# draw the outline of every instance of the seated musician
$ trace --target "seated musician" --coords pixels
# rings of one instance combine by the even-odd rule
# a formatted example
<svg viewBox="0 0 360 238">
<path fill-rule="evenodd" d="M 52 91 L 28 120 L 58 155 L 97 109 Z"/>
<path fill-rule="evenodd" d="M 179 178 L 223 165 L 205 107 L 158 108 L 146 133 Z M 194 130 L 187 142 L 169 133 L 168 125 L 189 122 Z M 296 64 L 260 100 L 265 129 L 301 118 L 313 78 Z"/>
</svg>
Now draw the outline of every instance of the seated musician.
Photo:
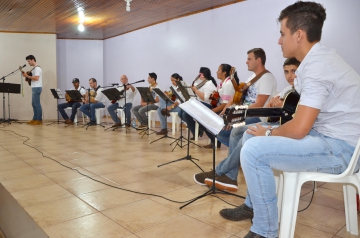
<svg viewBox="0 0 360 238">
<path fill-rule="evenodd" d="M 100 91 L 104 90 L 99 85 L 98 87 L 97 82 L 95 78 L 91 78 L 90 80 L 89 78 L 89 84 L 90 88 L 86 93 L 85 97 L 83 100 L 84 105 L 81 106 L 80 109 L 84 114 L 90 118 L 90 120 L 89 124 L 92 125 L 96 125 L 96 122 L 95 109 L 100 108 L 104 108 L 105 106 L 105 102 L 106 98 L 104 94 Z"/>
<path fill-rule="evenodd" d="M 121 122 L 118 117 L 116 112 L 117 108 L 121 107 L 121 108 L 125 109 L 125 113 L 126 117 L 125 122 L 126 127 L 130 127 L 131 121 L 131 112 L 132 104 L 134 97 L 136 94 L 136 88 L 131 85 L 127 85 L 128 81 L 128 79 L 126 75 L 122 75 L 119 81 L 123 84 L 116 89 L 119 90 L 122 95 L 125 95 L 124 86 L 126 84 L 126 104 L 125 106 L 125 98 L 122 97 L 121 99 L 116 102 L 113 103 L 107 107 L 107 109 L 111 117 L 115 124 L 111 127 L 114 127 L 121 126 Z"/>
<path fill-rule="evenodd" d="M 179 99 L 175 97 L 175 96 L 170 89 L 168 92 L 164 92 L 168 97 L 174 101 L 174 103 L 167 103 L 161 98 L 159 98 L 159 104 L 158 113 L 160 120 L 161 127 L 161 131 L 160 131 L 155 134 L 160 135 L 164 135 L 168 133 L 167 126 L 167 116 L 170 116 L 169 112 L 175 112 L 180 113 L 181 109 L 181 108 L 177 106 L 181 103 Z M 181 81 L 184 86 L 187 86 L 186 82 L 184 82 L 182 78 L 179 74 L 175 73 L 171 75 L 170 79 L 174 89 L 177 90 L 178 88 L 176 81 Z M 177 91 L 178 95 L 181 96 L 183 101 L 185 101 L 180 91 Z M 167 107 L 166 111 L 165 107 Z"/>
<path fill-rule="evenodd" d="M 210 100 L 209 98 L 210 96 L 216 89 L 217 84 L 215 80 L 211 75 L 211 73 L 210 69 L 205 67 L 201 67 L 198 75 L 193 82 L 191 88 L 195 94 L 197 99 L 206 106 L 210 109 L 212 108 L 210 104 Z M 193 136 L 191 139 L 193 140 L 195 136 L 195 122 L 194 120 L 189 114 L 182 110 L 179 114 L 180 118 L 187 123 L 187 126 L 190 130 Z M 202 136 L 203 129 L 202 126 L 199 126 L 199 135 Z"/>
<path fill-rule="evenodd" d="M 268 102 L 272 96 L 276 95 L 277 91 L 277 85 L 276 80 L 272 74 L 266 70 L 265 66 L 266 60 L 266 56 L 265 51 L 261 48 L 255 48 L 247 51 L 247 59 L 246 63 L 248 67 L 248 70 L 253 72 L 254 74 L 247 79 L 246 84 L 251 83 L 247 90 L 243 104 L 249 106 L 249 108 L 255 108 L 264 107 Z M 228 128 L 221 130 L 217 137 L 218 141 L 225 145 L 229 146 L 229 140 L 232 127 L 228 127 Z M 258 117 L 249 117 L 244 121 L 248 124 L 256 123 L 262 120 Z M 233 97 L 220 114 L 221 116 L 225 111 L 225 109 L 233 104 Z"/>
<path fill-rule="evenodd" d="M 78 101 L 72 101 L 68 94 L 66 92 L 65 97 L 65 98 L 67 102 L 65 103 L 58 104 L 58 110 L 65 121 L 66 124 L 73 124 L 75 116 L 77 112 L 77 110 L 81 105 L 81 101 L 77 102 Z M 74 78 L 72 81 L 74 87 L 69 90 L 78 90 L 83 97 L 85 97 L 86 93 L 86 91 L 84 87 L 80 86 L 80 82 L 78 78 Z M 65 109 L 69 107 L 73 108 L 71 112 L 70 119 L 65 111 Z"/>
<path fill-rule="evenodd" d="M 156 81 L 158 76 L 154 73 L 149 73 L 148 79 L 148 83 L 150 84 L 149 88 L 154 98 L 156 103 L 149 103 L 145 102 L 141 97 L 141 104 L 136 106 L 132 108 L 132 111 L 135 116 L 140 123 L 139 129 L 140 128 L 146 128 L 148 124 L 146 123 L 148 122 L 146 113 L 147 111 L 156 110 L 158 109 L 157 103 L 159 102 L 159 96 L 151 89 L 155 88 L 159 88 L 160 89 Z"/>
<path fill-rule="evenodd" d="M 217 74 L 217 78 L 221 80 L 220 84 L 217 87 L 216 92 L 215 90 L 211 96 L 211 101 L 212 111 L 213 111 L 218 114 L 223 110 L 226 105 L 233 96 L 235 92 L 230 76 L 231 66 L 227 64 L 221 64 L 218 69 Z M 202 147 L 204 148 L 210 148 L 214 145 L 215 139 L 214 135 L 211 133 L 206 129 L 205 128 L 205 132 L 210 139 L 211 141 L 212 142 L 208 145 Z M 234 75 L 236 83 L 238 84 L 240 82 L 235 71 L 235 75 Z M 217 146 L 217 148 L 220 148 L 222 142 L 218 141 Z"/>
<path fill-rule="evenodd" d="M 242 137 L 244 133 L 248 128 L 248 127 L 257 124 L 255 123 L 234 128 L 231 133 L 229 147 L 228 157 L 226 158 L 217 165 L 215 169 L 216 174 L 215 181 L 215 185 L 218 189 L 225 190 L 233 192 L 237 192 L 238 186 L 237 179 L 240 166 L 240 153 L 242 146 Z M 283 67 L 285 77 L 287 81 L 290 85 L 284 89 L 281 93 L 272 98 L 266 106 L 267 107 L 282 107 L 283 103 L 280 99 L 292 88 L 294 84 L 294 80 L 296 77 L 295 72 L 298 67 L 300 63 L 294 58 L 290 58 L 285 60 Z M 194 177 L 195 182 L 201 185 L 212 185 L 213 181 L 213 171 L 208 171 L 210 172 L 206 172 L 195 174 Z M 279 125 L 277 121 L 276 123 L 270 123 L 273 126 Z M 265 125 L 269 125 L 269 123 L 263 123 Z"/>
</svg>

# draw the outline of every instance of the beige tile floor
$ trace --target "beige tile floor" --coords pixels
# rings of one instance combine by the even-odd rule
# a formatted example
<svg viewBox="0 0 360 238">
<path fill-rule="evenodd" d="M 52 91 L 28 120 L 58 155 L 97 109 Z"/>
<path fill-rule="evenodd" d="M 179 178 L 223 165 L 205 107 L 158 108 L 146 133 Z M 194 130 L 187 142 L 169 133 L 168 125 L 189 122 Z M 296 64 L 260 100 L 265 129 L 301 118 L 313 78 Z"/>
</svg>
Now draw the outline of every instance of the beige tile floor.
<svg viewBox="0 0 360 238">
<path fill-rule="evenodd" d="M 127 134 L 124 129 L 116 131 L 105 131 L 99 126 L 91 127 L 87 130 L 78 126 L 51 125 L 33 126 L 22 124 L 14 124 L 0 128 L 0 181 L 3 185 L 46 233 L 51 237 L 182 237 L 243 237 L 248 231 L 251 225 L 250 221 L 234 222 L 225 220 L 218 214 L 219 210 L 232 206 L 224 202 L 241 205 L 244 199 L 222 194 L 205 197 L 180 210 L 179 207 L 186 201 L 204 193 L 208 189 L 194 183 L 193 174 L 201 171 L 190 161 L 186 160 L 159 167 L 157 165 L 184 157 L 186 153 L 186 147 L 182 148 L 176 147 L 172 153 L 171 139 L 164 139 L 152 144 L 149 143 L 158 138 L 155 134 L 141 138 L 136 130 L 131 129 Z M 320 184 L 310 208 L 298 215 L 295 238 L 317 237 L 353 237 L 346 232 L 345 225 L 344 210 L 341 186 L 332 184 Z M 212 155 L 211 150 L 199 148 L 191 144 L 190 153 L 204 170 L 212 169 Z M 299 208 L 305 207 L 311 197 L 312 184 L 305 184 L 302 189 Z M 240 171 L 238 195 L 245 195 L 247 186 Z M 225 157 L 228 149 L 224 146 L 216 152 L 217 163 Z M 207 138 L 201 138 L 198 143 L 203 146 L 208 142 Z M 139 193 L 129 192 L 130 189 Z"/>
</svg>

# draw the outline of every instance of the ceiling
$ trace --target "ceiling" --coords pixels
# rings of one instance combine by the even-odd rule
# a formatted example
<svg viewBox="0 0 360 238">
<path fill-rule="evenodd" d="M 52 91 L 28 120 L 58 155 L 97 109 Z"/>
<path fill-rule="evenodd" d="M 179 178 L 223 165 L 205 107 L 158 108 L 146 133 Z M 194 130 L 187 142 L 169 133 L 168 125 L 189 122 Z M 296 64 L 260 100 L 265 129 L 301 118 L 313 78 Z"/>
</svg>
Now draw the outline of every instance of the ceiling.
<svg viewBox="0 0 360 238">
<path fill-rule="evenodd" d="M 126 2 L 123 0 L 0 0 L 0 32 L 37 33 L 56 33 L 58 39 L 94 39 L 101 40 L 106 39 L 169 20 L 190 15 L 235 3 L 243 1 L 244 0 L 136 0 L 132 0 L 130 12 L 126 11 Z M 84 32 L 78 31 L 79 18 L 77 10 L 79 7 L 83 8 L 85 13 Z"/>
</svg>

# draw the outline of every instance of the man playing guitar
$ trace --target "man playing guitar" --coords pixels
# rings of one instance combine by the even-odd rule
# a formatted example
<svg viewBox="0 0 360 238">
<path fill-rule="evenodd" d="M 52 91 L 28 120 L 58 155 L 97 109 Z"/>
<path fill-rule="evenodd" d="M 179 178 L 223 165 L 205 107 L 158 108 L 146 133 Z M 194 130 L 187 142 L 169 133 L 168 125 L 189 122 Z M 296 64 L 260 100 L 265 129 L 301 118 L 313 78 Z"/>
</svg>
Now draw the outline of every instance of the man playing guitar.
<svg viewBox="0 0 360 238">
<path fill-rule="evenodd" d="M 77 110 L 81 105 L 81 101 L 77 102 L 75 101 L 71 101 L 71 98 L 67 95 L 69 94 L 65 94 L 65 97 L 67 102 L 66 103 L 58 104 L 58 109 L 66 124 L 73 124 L 75 116 L 77 112 Z M 74 78 L 72 81 L 74 88 L 69 89 L 72 90 L 78 90 L 83 97 L 85 97 L 86 93 L 86 91 L 84 87 L 80 86 L 80 82 L 78 78 Z M 70 118 L 68 116 L 65 111 L 65 110 L 67 107 L 71 107 L 72 109 L 71 115 Z"/>
</svg>

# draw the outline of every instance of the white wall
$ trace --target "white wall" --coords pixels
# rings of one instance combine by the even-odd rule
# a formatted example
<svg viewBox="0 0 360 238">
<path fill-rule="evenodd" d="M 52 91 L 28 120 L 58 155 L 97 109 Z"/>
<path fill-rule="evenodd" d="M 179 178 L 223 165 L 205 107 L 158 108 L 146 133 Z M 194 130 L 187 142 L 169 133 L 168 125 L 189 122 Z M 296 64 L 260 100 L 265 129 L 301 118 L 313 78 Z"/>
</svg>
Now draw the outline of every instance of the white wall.
<svg viewBox="0 0 360 238">
<path fill-rule="evenodd" d="M 95 78 L 97 80 L 98 84 L 102 86 L 104 81 L 103 78 L 103 41 L 99 40 L 57 40 L 57 52 L 58 82 L 58 86 L 62 91 L 67 90 L 73 87 L 72 82 L 72 78 L 79 78 L 80 82 L 80 85 L 86 87 L 84 88 L 89 88 L 88 80 L 91 78 Z"/>
<path fill-rule="evenodd" d="M 164 90 L 170 86 L 170 74 L 177 72 L 188 82 L 192 82 L 202 65 L 210 68 L 213 76 L 216 76 L 216 71 L 220 63 L 226 63 L 236 66 L 241 80 L 245 80 L 250 75 L 245 64 L 248 50 L 255 47 L 260 47 L 264 49 L 267 55 L 266 67 L 274 74 L 278 82 L 279 91 L 286 86 L 282 71 L 282 65 L 284 61 L 280 47 L 277 43 L 279 36 L 279 25 L 276 20 L 283 8 L 295 2 L 294 0 L 249 0 L 187 17 L 174 20 L 146 28 L 120 36 L 109 39 L 104 41 L 104 79 L 106 83 L 118 81 L 120 74 L 127 74 L 131 82 L 147 78 L 149 72 L 156 72 L 161 86 Z M 360 7 L 360 1 L 356 0 L 319 0 L 327 10 L 328 15 L 324 25 L 322 43 L 338 50 L 341 56 L 360 73 L 360 29 L 357 25 L 360 21 L 360 15 L 358 11 Z M 146 82 L 137 86 L 147 86 Z M 140 99 L 138 94 L 135 103 Z"/>
<path fill-rule="evenodd" d="M 57 84 L 56 81 L 56 34 L 33 34 L 11 33 L 0 33 L 0 52 L 1 60 L 0 77 L 5 76 L 19 67 L 25 64 L 27 65 L 24 71 L 27 71 L 31 69 L 24 57 L 31 54 L 34 55 L 43 72 L 43 87 L 41 97 L 41 101 L 43 112 L 43 119 L 56 119 L 56 101 L 53 97 L 50 91 L 50 88 L 55 88 Z M 24 80 L 23 89 L 24 97 L 20 94 L 10 94 L 10 102 L 11 118 L 22 120 L 31 120 L 33 116 L 33 110 L 31 104 L 32 95 L 31 88 Z M 16 73 L 6 78 L 5 83 L 12 83 L 21 84 L 21 75 L 18 70 Z M 0 118 L 3 118 L 2 99 L 0 101 Z M 6 97 L 6 110 L 6 118 L 8 118 L 8 106 L 7 95 Z"/>
</svg>

